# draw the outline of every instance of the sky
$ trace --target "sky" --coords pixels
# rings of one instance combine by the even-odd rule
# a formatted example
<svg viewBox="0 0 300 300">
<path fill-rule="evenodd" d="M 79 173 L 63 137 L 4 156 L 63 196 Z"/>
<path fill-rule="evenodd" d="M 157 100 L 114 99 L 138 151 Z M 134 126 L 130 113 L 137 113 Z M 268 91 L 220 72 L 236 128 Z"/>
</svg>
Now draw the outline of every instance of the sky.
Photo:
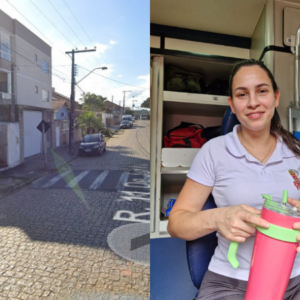
<svg viewBox="0 0 300 300">
<path fill-rule="evenodd" d="M 88 92 L 103 96 L 119 105 L 123 105 L 123 98 L 125 93 L 125 106 L 138 108 L 150 95 L 150 67 L 149 60 L 150 38 L 150 0 L 0 0 L 0 9 L 12 18 L 16 19 L 45 42 L 52 48 L 52 86 L 59 93 L 69 97 L 71 92 L 71 58 L 64 52 L 75 50 L 94 49 L 96 46 L 96 51 L 75 54 L 75 62 L 78 66 L 78 74 L 76 78 L 78 85 L 75 91 L 75 98 L 78 102 L 83 92 Z M 108 70 L 94 69 L 106 66 Z"/>
</svg>

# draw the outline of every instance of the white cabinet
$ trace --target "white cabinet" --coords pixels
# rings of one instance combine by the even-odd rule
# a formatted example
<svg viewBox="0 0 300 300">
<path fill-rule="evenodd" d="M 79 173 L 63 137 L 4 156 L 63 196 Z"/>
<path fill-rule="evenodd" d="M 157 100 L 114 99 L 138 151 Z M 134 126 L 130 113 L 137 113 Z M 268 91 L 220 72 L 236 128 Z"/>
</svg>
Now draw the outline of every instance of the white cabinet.
<svg viewBox="0 0 300 300">
<path fill-rule="evenodd" d="M 151 238 L 168 237 L 167 228 L 167 220 L 162 212 L 167 206 L 169 199 L 176 199 L 186 179 L 186 175 L 193 160 L 199 149 L 189 148 L 163 148 L 163 139 L 169 130 L 179 125 L 182 121 L 191 123 L 200 124 L 205 127 L 220 126 L 222 121 L 223 116 L 228 106 L 227 96 L 173 92 L 164 90 L 165 81 L 164 74 L 164 70 L 167 65 L 171 64 L 184 69 L 203 74 L 207 85 L 214 80 L 219 79 L 228 79 L 234 63 L 241 59 L 235 59 L 224 57 L 212 57 L 200 55 L 196 57 L 188 57 L 156 56 L 152 58 L 151 107 L 151 158 L 150 162 L 151 178 L 151 201 L 150 205 L 151 213 Z"/>
</svg>

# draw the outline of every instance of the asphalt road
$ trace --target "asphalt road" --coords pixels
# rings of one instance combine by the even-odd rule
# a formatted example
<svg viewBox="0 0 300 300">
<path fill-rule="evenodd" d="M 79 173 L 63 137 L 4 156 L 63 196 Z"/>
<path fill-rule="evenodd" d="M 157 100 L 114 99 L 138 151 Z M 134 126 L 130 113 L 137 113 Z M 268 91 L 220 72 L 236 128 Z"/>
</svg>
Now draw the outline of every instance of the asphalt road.
<svg viewBox="0 0 300 300">
<path fill-rule="evenodd" d="M 149 238 L 150 181 L 149 177 L 150 121 L 136 121 L 133 128 L 124 130 L 107 142 L 107 151 L 101 156 L 78 157 L 62 170 L 45 176 L 30 185 L 0 199 L 0 299 L 149 299 L 150 295 Z"/>
</svg>

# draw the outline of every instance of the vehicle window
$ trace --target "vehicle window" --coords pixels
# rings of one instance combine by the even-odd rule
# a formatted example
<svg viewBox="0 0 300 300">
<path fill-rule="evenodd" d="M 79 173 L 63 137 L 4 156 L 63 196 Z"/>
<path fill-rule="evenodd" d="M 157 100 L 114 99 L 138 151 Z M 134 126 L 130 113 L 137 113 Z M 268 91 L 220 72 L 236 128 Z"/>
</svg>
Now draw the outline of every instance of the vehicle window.
<svg viewBox="0 0 300 300">
<path fill-rule="evenodd" d="M 88 135 L 90 136 L 85 136 L 83 139 L 84 142 L 95 142 L 99 141 L 99 136 L 95 135 Z"/>
</svg>

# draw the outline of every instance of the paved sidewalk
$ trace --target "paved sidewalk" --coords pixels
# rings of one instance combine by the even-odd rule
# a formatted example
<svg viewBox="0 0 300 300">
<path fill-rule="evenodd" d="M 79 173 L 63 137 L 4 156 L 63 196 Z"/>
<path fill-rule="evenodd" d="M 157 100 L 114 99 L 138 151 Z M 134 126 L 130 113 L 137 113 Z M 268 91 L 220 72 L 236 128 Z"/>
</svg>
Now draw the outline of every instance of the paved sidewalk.
<svg viewBox="0 0 300 300">
<path fill-rule="evenodd" d="M 13 168 L 0 172 L 0 198 L 17 189 L 25 185 L 29 184 L 33 181 L 43 176 L 48 173 L 53 171 L 61 167 L 76 158 L 78 154 L 78 150 L 80 142 L 76 142 L 74 146 L 74 150 L 73 154 L 69 153 L 69 147 L 67 146 L 58 148 L 54 150 L 48 148 L 47 157 L 47 169 L 45 162 L 44 154 L 38 154 L 25 159 L 23 163 Z"/>
<path fill-rule="evenodd" d="M 69 147 L 67 146 L 58 148 L 54 150 L 50 149 L 47 150 L 47 169 L 45 162 L 44 154 L 38 154 L 25 159 L 23 163 L 13 168 L 0 172 L 0 198 L 21 187 L 28 184 L 50 172 L 53 172 L 67 163 L 75 159 L 78 155 L 78 149 L 81 142 L 76 142 L 74 145 L 74 150 L 73 154 L 69 153 Z M 117 131 L 119 129 L 119 125 L 108 126 L 108 128 L 113 131 Z"/>
</svg>

